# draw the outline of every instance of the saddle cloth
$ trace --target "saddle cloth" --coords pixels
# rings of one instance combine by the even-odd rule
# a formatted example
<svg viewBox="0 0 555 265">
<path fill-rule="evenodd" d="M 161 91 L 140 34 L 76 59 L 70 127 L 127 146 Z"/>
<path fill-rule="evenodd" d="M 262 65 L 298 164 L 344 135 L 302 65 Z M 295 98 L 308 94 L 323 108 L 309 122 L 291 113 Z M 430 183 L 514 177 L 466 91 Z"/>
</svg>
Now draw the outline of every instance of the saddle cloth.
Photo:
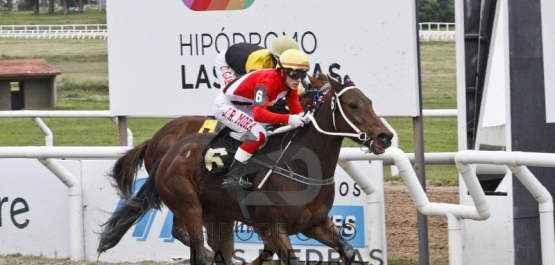
<svg viewBox="0 0 555 265">
<path fill-rule="evenodd" d="M 233 161 L 236 151 L 242 142 L 237 140 L 230 136 L 232 130 L 226 127 L 223 127 L 204 149 L 202 155 L 204 159 L 203 160 L 201 167 L 202 168 L 211 173 L 214 174 L 222 173 L 227 171 Z"/>
</svg>

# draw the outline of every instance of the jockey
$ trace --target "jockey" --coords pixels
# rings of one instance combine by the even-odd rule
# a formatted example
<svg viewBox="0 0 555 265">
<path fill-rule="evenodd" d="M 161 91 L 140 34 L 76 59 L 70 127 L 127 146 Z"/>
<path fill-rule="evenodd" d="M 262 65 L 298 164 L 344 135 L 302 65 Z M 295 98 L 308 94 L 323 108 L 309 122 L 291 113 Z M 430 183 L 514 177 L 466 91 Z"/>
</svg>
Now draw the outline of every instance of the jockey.
<svg viewBox="0 0 555 265">
<path fill-rule="evenodd" d="M 227 175 L 222 184 L 223 188 L 239 185 L 244 188 L 252 187 L 252 183 L 242 177 L 246 168 L 247 161 L 264 142 L 266 138 L 265 126 L 273 124 L 289 124 L 295 127 L 302 127 L 311 120 L 303 116 L 303 110 L 300 104 L 297 88 L 301 80 L 305 78 L 310 67 L 308 59 L 304 53 L 294 48 L 281 53 L 276 69 L 264 69 L 249 73 L 238 79 L 222 90 L 215 99 L 214 108 L 214 113 L 217 119 L 231 129 L 248 138 L 238 149 L 235 155 L 234 160 Z M 279 114 L 268 111 L 266 107 L 285 97 L 291 114 Z"/>
<path fill-rule="evenodd" d="M 222 89 L 232 81 L 241 76 L 252 71 L 267 68 L 275 68 L 277 60 L 283 52 L 289 49 L 299 49 L 298 43 L 292 38 L 283 34 L 273 41 L 270 49 L 266 49 L 257 45 L 248 43 L 239 43 L 231 45 L 227 50 L 225 50 L 218 54 L 215 63 L 215 69 L 217 77 L 219 79 Z"/>
</svg>

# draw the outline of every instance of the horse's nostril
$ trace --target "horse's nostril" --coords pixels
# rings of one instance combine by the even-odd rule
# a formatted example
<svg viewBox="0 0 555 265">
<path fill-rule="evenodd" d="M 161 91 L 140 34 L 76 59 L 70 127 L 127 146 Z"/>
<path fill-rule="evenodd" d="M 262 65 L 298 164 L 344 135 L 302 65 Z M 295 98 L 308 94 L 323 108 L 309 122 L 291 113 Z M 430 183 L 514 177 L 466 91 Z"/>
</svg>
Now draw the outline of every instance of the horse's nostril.
<svg viewBox="0 0 555 265">
<path fill-rule="evenodd" d="M 378 134 L 378 140 L 383 143 L 389 143 L 393 137 L 393 134 L 390 132 L 382 132 Z"/>
</svg>

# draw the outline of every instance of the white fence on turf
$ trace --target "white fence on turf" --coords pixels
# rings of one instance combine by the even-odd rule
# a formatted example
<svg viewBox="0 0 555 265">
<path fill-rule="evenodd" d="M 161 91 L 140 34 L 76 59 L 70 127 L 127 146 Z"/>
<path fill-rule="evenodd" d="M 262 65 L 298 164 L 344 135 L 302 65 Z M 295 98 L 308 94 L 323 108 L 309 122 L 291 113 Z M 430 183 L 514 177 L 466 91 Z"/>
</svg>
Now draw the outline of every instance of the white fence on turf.
<svg viewBox="0 0 555 265">
<path fill-rule="evenodd" d="M 454 153 L 425 153 L 426 164 L 456 164 L 465 186 L 472 200 L 472 205 L 438 203 L 429 201 L 412 167 L 415 154 L 406 154 L 396 147 L 391 147 L 382 155 L 363 154 L 358 148 L 342 148 L 338 164 L 366 195 L 364 208 L 365 260 L 370 259 L 387 261 L 383 201 L 383 183 L 379 182 L 382 176 L 377 179 L 367 175 L 355 162 L 360 161 L 381 161 L 385 164 L 396 166 L 408 188 L 417 210 L 426 215 L 445 216 L 448 220 L 449 256 L 450 264 L 464 264 L 464 237 L 462 221 L 467 220 L 487 220 L 492 212 L 476 175 L 479 165 L 500 165 L 517 177 L 539 203 L 542 257 L 542 264 L 555 264 L 555 238 L 553 214 L 553 199 L 548 191 L 526 167 L 555 167 L 555 154 L 520 152 L 461 151 Z M 67 219 L 67 246 L 65 251 L 55 250 L 52 255 L 68 257 L 74 260 L 93 260 L 96 239 L 91 239 L 90 225 L 99 226 L 82 219 L 90 214 L 85 211 L 92 199 L 90 194 L 85 194 L 91 184 L 91 179 L 86 179 L 87 169 L 98 168 L 94 166 L 87 166 L 90 160 L 112 160 L 122 155 L 129 147 L 45 147 L 0 147 L 0 158 L 8 159 L 6 167 L 8 172 L 24 170 L 26 166 L 13 169 L 8 166 L 22 163 L 19 159 L 36 159 L 68 187 L 68 209 L 62 217 Z M 2 111 L 0 117 L 27 117 L 31 118 L 44 117 L 112 117 L 106 112 L 61 112 L 21 111 L 14 112 Z M 4 201 L 12 204 L 9 214 L 13 223 L 22 226 L 28 224 L 15 217 L 28 211 L 27 204 L 22 205 L 20 200 L 8 201 L 11 197 L 6 195 L 21 187 L 16 188 L 3 184 L 0 188 L 0 195 L 4 194 Z M 457 116 L 457 110 L 424 110 L 423 115 L 436 117 Z M 2 236 L 10 240 L 0 241 L 0 245 L 15 240 L 21 235 L 19 229 Z M 82 169 L 74 169 L 75 165 L 65 165 L 67 159 L 80 161 Z M 11 254 L 14 250 L 6 245 L 0 254 Z M 17 249 L 21 253 L 37 253 L 36 249 Z M 121 256 L 108 256 L 107 260 L 121 260 Z M 143 256 L 138 259 L 156 259 L 156 256 Z M 39 252 L 48 256 L 50 252 Z M 181 255 L 178 259 L 188 258 Z M 95 194 L 94 188 L 90 191 Z M 109 189 L 104 187 L 99 190 Z"/>
</svg>

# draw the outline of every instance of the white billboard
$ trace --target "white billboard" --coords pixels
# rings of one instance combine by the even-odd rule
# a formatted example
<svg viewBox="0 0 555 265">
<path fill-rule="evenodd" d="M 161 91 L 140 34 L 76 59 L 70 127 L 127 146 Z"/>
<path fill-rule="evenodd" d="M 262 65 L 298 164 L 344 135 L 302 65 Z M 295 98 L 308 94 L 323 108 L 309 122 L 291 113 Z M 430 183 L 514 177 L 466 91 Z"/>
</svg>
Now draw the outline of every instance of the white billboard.
<svg viewBox="0 0 555 265">
<path fill-rule="evenodd" d="M 417 38 L 414 1 L 394 0 L 390 1 L 364 0 L 341 1 L 323 0 L 282 0 L 278 1 L 260 0 L 213 0 L 209 1 L 191 0 L 118 0 L 109 2 L 107 10 L 110 96 L 110 110 L 113 115 L 131 116 L 135 115 L 148 116 L 213 115 L 212 103 L 219 90 L 219 83 L 213 72 L 214 61 L 218 53 L 234 43 L 249 42 L 267 48 L 277 36 L 285 34 L 295 38 L 311 62 L 311 73 L 318 69 L 336 78 L 342 78 L 348 74 L 354 82 L 374 103 L 374 108 L 379 116 L 418 116 L 418 106 Z"/>
</svg>

